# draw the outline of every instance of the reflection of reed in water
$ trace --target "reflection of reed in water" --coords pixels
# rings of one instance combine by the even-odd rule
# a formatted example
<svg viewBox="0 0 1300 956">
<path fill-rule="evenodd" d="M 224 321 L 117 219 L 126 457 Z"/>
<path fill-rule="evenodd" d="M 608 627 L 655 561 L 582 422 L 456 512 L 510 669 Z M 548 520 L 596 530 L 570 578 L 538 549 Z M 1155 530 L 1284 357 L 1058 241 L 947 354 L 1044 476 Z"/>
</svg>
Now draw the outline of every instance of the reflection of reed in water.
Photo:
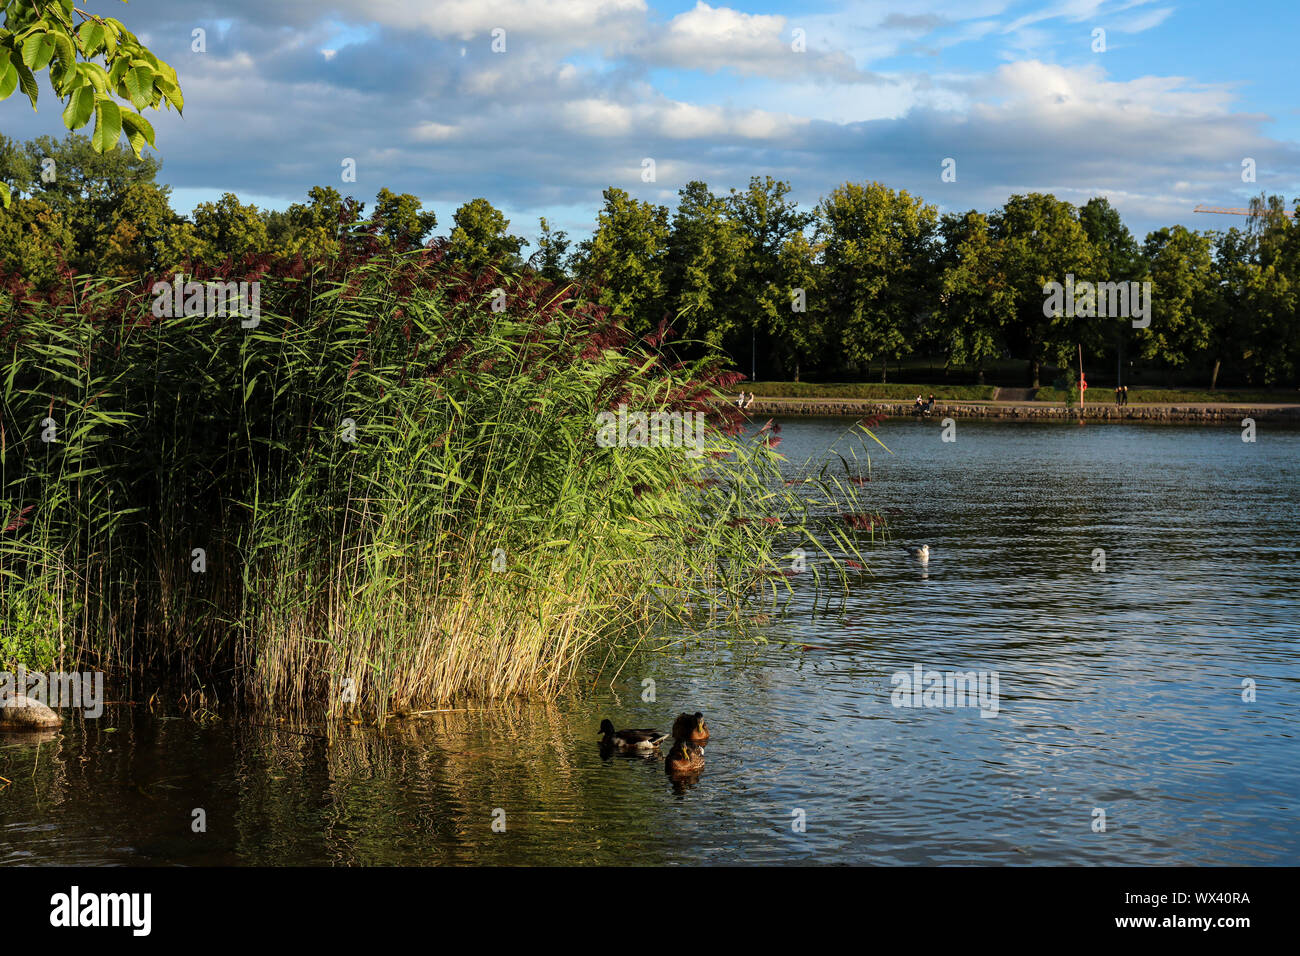
<svg viewBox="0 0 1300 956">
<path fill-rule="evenodd" d="M 450 710 L 419 719 L 390 722 L 382 731 L 346 725 L 329 734 L 318 728 L 246 729 L 239 771 L 238 852 L 249 863 L 284 862 L 276 842 L 295 840 L 294 857 L 348 865 L 465 863 L 534 863 L 607 860 L 609 844 L 630 839 L 638 860 L 653 863 L 659 851 L 641 845 L 646 823 L 634 813 L 608 813 L 611 804 L 646 805 L 645 780 L 635 773 L 598 775 L 599 790 L 592 787 L 592 740 L 574 730 L 580 723 L 556 703 L 497 702 L 490 710 Z M 505 832 L 492 828 L 500 820 Z"/>
</svg>

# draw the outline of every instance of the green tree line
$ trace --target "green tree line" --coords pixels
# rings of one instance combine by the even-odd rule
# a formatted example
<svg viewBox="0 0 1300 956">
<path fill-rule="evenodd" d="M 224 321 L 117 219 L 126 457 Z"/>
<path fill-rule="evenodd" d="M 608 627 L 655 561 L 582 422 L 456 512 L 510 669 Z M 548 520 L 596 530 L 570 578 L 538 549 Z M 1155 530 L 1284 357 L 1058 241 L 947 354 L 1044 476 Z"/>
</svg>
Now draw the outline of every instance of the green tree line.
<svg viewBox="0 0 1300 956">
<path fill-rule="evenodd" d="M 534 250 L 485 197 L 460 205 L 442 241 L 451 260 L 471 270 L 494 265 L 579 284 L 642 332 L 667 319 L 685 336 L 723 347 L 742 370 L 766 379 L 888 378 L 903 360 L 925 355 L 982 384 L 986 373 L 1016 362 L 1027 385 L 1036 386 L 1047 367 L 1069 368 L 1080 345 L 1094 366 L 1121 356 L 1216 384 L 1222 379 L 1255 385 L 1294 384 L 1300 364 L 1300 234 L 1278 196 L 1257 198 L 1247 228 L 1195 231 L 1176 226 L 1154 230 L 1139 243 L 1104 197 L 1076 206 L 1048 194 L 1012 195 L 998 210 L 942 214 L 923 198 L 875 182 L 842 184 L 811 208 L 799 208 L 786 181 L 754 176 L 746 187 L 719 194 L 697 180 L 681 188 L 675 209 L 636 199 L 620 188 L 606 188 L 593 234 L 577 242 L 542 218 Z M 283 211 L 261 210 L 229 193 L 182 216 L 173 211 L 156 159 L 117 147 L 101 152 L 89 138 L 76 133 L 19 144 L 0 136 L 0 178 L 14 198 L 0 214 L 0 263 L 39 286 L 70 273 L 135 277 L 263 253 L 312 261 L 337 255 L 350 238 L 369 229 L 383 246 L 402 247 L 428 242 L 438 222 L 415 196 L 382 189 L 367 215 L 366 204 L 323 185 Z M 1079 283 L 1150 283 L 1145 327 L 1135 328 L 1130 317 L 1046 308 L 1045 285 L 1069 278 Z"/>
</svg>

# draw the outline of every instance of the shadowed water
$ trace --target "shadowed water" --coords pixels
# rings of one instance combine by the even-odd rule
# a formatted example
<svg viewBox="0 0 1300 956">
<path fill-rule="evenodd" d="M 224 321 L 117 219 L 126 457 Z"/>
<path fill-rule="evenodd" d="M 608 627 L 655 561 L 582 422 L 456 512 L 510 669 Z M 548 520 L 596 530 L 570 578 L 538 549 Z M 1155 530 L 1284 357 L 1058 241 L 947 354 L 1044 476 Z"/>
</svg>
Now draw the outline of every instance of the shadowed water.
<svg viewBox="0 0 1300 956">
<path fill-rule="evenodd" d="M 810 617 L 808 575 L 795 577 L 791 612 L 767 625 L 768 646 L 692 643 L 682 652 L 640 654 L 558 702 L 448 712 L 375 730 L 345 727 L 330 739 L 231 721 L 158 720 L 142 707 L 113 706 L 99 721 L 69 717 L 62 734 L 36 741 L 0 738 L 0 835 L 0 863 L 288 864 L 885 863 L 1295 864 L 1300 861 L 1300 663 L 1300 433 L 1263 426 L 1253 445 L 1234 427 L 1058 425 L 958 422 L 955 442 L 941 442 L 939 423 L 894 420 L 876 430 L 893 455 L 875 445 L 865 498 L 889 517 L 892 541 L 861 540 L 869 570 L 855 574 L 844 613 Z M 595 729 L 605 715 L 619 726 L 668 728 L 677 711 L 704 710 L 714 733 L 698 783 L 673 786 L 660 758 L 601 757 Z M 892 707 L 891 675 L 919 664 L 927 670 L 997 671 L 998 715 L 984 719 L 978 709 Z M 843 420 L 788 420 L 780 450 L 794 461 L 824 457 L 850 424 Z M 919 564 L 901 546 L 930 544 L 929 563 Z M 192 833 L 193 809 L 206 810 L 207 832 Z M 644 680 L 653 679 L 657 703 L 642 701 Z M 1106 832 L 1093 831 L 1097 809 L 1106 811 Z M 1254 682 L 1257 701 L 1241 699 L 1246 679 Z M 1105 571 L 1093 571 L 1098 548 L 1105 551 Z"/>
</svg>

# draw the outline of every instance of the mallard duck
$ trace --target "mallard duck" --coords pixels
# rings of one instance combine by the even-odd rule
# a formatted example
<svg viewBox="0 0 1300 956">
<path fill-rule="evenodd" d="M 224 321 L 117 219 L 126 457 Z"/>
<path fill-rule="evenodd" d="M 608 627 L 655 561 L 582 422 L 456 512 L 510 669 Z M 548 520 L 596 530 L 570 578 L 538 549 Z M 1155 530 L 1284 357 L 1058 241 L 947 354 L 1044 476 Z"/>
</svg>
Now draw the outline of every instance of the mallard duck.
<svg viewBox="0 0 1300 956">
<path fill-rule="evenodd" d="M 670 735 L 650 729 L 628 729 L 616 731 L 610 719 L 603 719 L 599 729 L 603 737 L 602 744 L 622 749 L 645 750 L 653 749 Z"/>
<path fill-rule="evenodd" d="M 670 774 L 693 774 L 699 772 L 704 767 L 704 756 L 702 748 L 686 740 L 677 739 L 666 758 L 665 769 Z"/>
<path fill-rule="evenodd" d="M 702 711 L 692 714 L 683 713 L 676 718 L 672 730 L 672 736 L 678 740 L 687 740 L 699 743 L 708 742 L 710 735 Z"/>
</svg>

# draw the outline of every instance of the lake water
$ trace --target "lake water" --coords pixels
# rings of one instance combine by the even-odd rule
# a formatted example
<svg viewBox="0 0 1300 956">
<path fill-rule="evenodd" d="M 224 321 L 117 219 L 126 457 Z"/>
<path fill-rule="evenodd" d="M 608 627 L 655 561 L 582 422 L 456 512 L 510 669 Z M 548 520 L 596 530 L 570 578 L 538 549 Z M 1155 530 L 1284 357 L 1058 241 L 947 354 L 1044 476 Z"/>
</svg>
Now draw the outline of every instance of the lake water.
<svg viewBox="0 0 1300 956">
<path fill-rule="evenodd" d="M 1300 553 L 1300 433 L 1263 425 L 1253 445 L 1233 427 L 957 423 L 956 442 L 942 442 L 939 423 L 890 420 L 876 431 L 895 454 L 876 449 L 865 497 L 889 516 L 892 541 L 863 547 L 869 571 L 855 575 L 845 612 L 811 618 L 807 576 L 792 579 L 797 595 L 788 614 L 768 624 L 768 646 L 692 644 L 683 653 L 645 654 L 562 701 L 450 712 L 376 730 L 346 726 L 332 740 L 231 721 L 159 720 L 142 707 L 114 706 L 97 722 L 68 718 L 64 732 L 39 744 L 1 740 L 0 863 L 169 864 L 639 864 L 818 862 L 864 864 L 1300 864 Z M 677 711 L 704 710 L 714 733 L 697 783 L 673 786 L 661 760 L 600 756 L 595 728 L 606 715 L 619 726 L 667 728 Z M 989 671 L 998 677 L 997 716 L 985 718 L 977 707 L 894 707 L 891 674 L 922 671 Z M 821 456 L 842 437 L 850 420 L 783 421 L 783 451 L 793 460 Z M 924 566 L 900 546 L 923 543 L 933 550 Z M 206 811 L 207 832 L 191 832 L 195 807 Z M 657 704 L 640 699 L 645 678 L 654 679 Z M 1094 570 L 1094 549 L 1104 549 L 1105 571 Z M 1243 701 L 1243 682 L 1253 682 L 1255 700 Z"/>
</svg>

